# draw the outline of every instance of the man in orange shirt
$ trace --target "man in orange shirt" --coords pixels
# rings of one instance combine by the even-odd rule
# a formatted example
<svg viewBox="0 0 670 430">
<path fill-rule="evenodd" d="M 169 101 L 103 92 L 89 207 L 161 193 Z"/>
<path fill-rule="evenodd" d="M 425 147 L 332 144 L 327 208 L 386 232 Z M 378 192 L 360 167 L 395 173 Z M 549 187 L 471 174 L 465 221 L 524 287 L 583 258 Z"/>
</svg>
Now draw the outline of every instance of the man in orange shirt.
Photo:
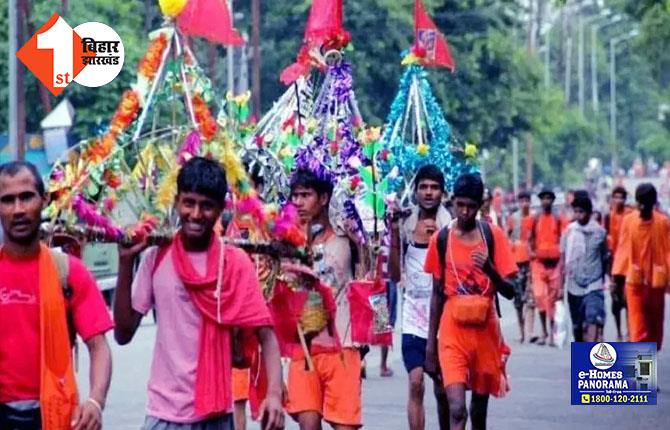
<svg viewBox="0 0 670 430">
<path fill-rule="evenodd" d="M 618 186 L 613 189 L 611 196 L 609 213 L 605 215 L 604 222 L 604 227 L 607 232 L 607 240 L 612 260 L 615 256 L 620 236 L 621 227 L 624 217 L 630 213 L 631 209 L 626 206 L 627 192 L 623 186 Z M 611 311 L 614 317 L 617 333 L 617 341 L 622 341 L 623 339 L 621 328 L 621 313 L 626 307 L 624 291 L 625 281 L 625 276 L 611 276 L 610 283 L 610 290 L 612 301 Z"/>
<path fill-rule="evenodd" d="M 530 211 L 531 194 L 525 191 L 521 191 L 517 198 L 518 206 L 518 210 L 508 218 L 507 225 L 507 232 L 512 244 L 512 250 L 517 265 L 519 269 L 515 282 L 515 290 L 514 305 L 516 310 L 520 333 L 520 342 L 523 343 L 525 339 L 525 322 L 524 313 L 530 313 L 528 320 L 529 336 L 532 336 L 534 323 L 534 305 L 531 300 L 527 300 L 530 295 L 526 292 L 530 276 L 530 253 L 529 242 L 531 233 L 533 226 L 533 218 Z M 524 309 L 528 301 L 528 306 Z"/>
<path fill-rule="evenodd" d="M 542 339 L 530 338 L 531 344 L 536 341 L 540 345 L 545 345 L 548 336 L 549 346 L 555 346 L 553 337 L 554 327 L 555 301 L 562 299 L 558 296 L 560 289 L 560 242 L 562 231 L 567 224 L 564 218 L 557 215 L 553 212 L 553 204 L 555 200 L 555 195 L 553 191 L 546 189 L 539 194 L 543 212 L 535 217 L 531 237 L 532 279 L 534 299 L 539 312 L 543 334 Z M 549 333 L 547 329 L 547 319 L 549 319 Z"/>
<path fill-rule="evenodd" d="M 628 314 L 628 329 L 631 342 L 657 342 L 657 350 L 661 349 L 663 334 L 664 304 L 665 300 L 664 293 L 668 285 L 670 269 L 670 222 L 666 216 L 654 210 L 657 200 L 657 192 L 652 184 L 644 183 L 638 186 L 635 196 L 640 209 L 628 215 L 622 221 L 619 242 L 612 269 L 612 276 L 624 276 L 626 280 L 625 292 Z"/>
<path fill-rule="evenodd" d="M 447 392 L 451 430 L 465 430 L 468 413 L 465 402 L 466 390 L 472 390 L 470 416 L 473 430 L 485 429 L 489 396 L 502 397 L 508 390 L 504 366 L 509 349 L 504 343 L 494 304 L 494 299 L 498 290 L 513 290 L 510 278 L 518 271 L 508 241 L 503 230 L 496 226 L 475 220 L 482 203 L 483 185 L 480 175 L 464 174 L 456 180 L 453 191 L 457 221 L 433 236 L 430 241 L 424 269 L 433 276 L 433 289 L 431 304 L 425 368 L 427 373 L 440 376 Z"/>
</svg>

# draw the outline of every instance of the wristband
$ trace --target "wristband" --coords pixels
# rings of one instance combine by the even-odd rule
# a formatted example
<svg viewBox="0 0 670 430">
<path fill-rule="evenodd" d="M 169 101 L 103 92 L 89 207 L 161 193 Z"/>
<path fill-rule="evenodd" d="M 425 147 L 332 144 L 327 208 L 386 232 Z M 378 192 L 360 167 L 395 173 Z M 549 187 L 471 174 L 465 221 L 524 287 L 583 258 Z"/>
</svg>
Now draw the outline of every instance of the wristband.
<svg viewBox="0 0 670 430">
<path fill-rule="evenodd" d="M 96 400 L 90 397 L 86 400 L 86 401 L 93 405 L 99 412 L 102 416 L 103 410 L 103 409 L 100 403 Z"/>
</svg>

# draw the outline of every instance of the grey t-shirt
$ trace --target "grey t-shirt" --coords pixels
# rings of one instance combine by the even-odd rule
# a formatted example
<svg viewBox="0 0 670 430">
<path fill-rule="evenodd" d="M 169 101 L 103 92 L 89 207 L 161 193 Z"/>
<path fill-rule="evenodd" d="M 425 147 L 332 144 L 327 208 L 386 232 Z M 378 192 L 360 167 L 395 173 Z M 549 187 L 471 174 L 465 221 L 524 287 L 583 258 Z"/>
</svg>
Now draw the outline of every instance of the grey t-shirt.
<svg viewBox="0 0 670 430">
<path fill-rule="evenodd" d="M 565 259 L 565 286 L 570 294 L 581 296 L 596 290 L 602 290 L 605 271 L 604 263 L 608 252 L 606 238 L 606 231 L 592 219 L 587 225 L 583 226 L 575 221 L 570 224 L 561 239 L 561 250 Z"/>
</svg>

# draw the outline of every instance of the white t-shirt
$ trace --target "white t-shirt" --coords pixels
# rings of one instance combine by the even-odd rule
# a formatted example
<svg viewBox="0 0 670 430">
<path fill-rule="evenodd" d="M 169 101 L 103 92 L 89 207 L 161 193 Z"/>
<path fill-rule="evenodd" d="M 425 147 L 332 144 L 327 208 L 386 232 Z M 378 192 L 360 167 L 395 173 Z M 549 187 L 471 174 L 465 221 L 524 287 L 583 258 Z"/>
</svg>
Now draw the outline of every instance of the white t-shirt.
<svg viewBox="0 0 670 430">
<path fill-rule="evenodd" d="M 430 303 L 432 292 L 432 276 L 424 271 L 424 264 L 428 249 L 428 244 L 418 246 L 410 244 L 407 249 L 405 256 L 404 298 L 403 302 L 402 333 L 414 335 L 423 338 L 427 338 L 430 312 Z"/>
</svg>

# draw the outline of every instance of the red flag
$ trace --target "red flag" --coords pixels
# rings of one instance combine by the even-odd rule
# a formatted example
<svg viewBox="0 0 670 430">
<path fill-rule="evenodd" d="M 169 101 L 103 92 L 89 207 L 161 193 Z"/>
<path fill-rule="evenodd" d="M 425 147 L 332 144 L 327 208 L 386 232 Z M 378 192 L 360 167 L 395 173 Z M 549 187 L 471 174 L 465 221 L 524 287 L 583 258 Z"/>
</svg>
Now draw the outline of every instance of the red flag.
<svg viewBox="0 0 670 430">
<path fill-rule="evenodd" d="M 342 0 L 313 0 L 304 35 L 304 40 L 317 44 L 322 42 L 333 34 L 337 34 L 343 31 L 343 9 Z"/>
<path fill-rule="evenodd" d="M 184 34 L 202 37 L 212 42 L 227 45 L 242 45 L 244 41 L 233 25 L 228 6 L 225 0 L 189 0 L 187 5 L 177 19 L 178 26 Z"/>
<path fill-rule="evenodd" d="M 312 66 L 320 64 L 312 58 L 311 50 L 317 48 L 328 50 L 334 49 L 338 50 L 348 46 L 350 39 L 350 34 L 343 28 L 343 5 L 342 0 L 313 0 L 305 30 L 303 44 L 295 63 L 287 67 L 281 72 L 280 79 L 285 85 L 289 85 L 301 77 L 309 74 Z"/>
<path fill-rule="evenodd" d="M 413 49 L 421 52 L 423 59 L 422 64 L 428 66 L 436 66 L 449 68 L 453 72 L 455 68 L 455 64 L 446 39 L 437 27 L 426 11 L 421 0 L 415 0 L 414 14 L 415 16 L 415 45 Z"/>
</svg>

